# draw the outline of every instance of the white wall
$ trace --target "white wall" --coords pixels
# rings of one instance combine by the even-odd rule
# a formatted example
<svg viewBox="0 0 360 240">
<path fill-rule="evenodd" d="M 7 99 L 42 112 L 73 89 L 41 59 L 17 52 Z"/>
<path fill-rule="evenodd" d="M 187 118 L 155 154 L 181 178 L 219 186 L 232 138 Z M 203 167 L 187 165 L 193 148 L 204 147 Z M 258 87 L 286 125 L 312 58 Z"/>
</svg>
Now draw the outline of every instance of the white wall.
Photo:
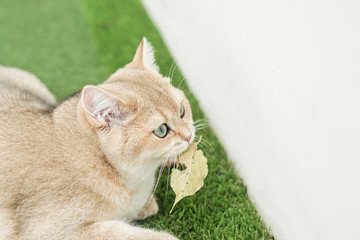
<svg viewBox="0 0 360 240">
<path fill-rule="evenodd" d="M 158 27 L 171 51 L 209 118 L 248 187 L 250 195 L 264 219 L 278 239 L 360 239 L 360 62 L 360 1 L 350 0 L 274 0 L 270 1 L 250 0 L 142 0 L 150 15 Z"/>
</svg>

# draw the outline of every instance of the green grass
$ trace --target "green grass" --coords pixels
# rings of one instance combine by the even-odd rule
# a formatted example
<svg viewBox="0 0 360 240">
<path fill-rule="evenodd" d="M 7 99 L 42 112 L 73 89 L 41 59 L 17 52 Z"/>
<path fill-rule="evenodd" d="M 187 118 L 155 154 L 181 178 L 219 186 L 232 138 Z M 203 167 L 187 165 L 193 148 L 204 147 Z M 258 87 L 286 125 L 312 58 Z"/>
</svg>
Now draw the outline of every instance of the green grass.
<svg viewBox="0 0 360 240">
<path fill-rule="evenodd" d="M 163 74 L 168 75 L 173 61 L 158 32 L 148 17 L 138 0 L 109 0 L 105 1 L 91 0 L 81 0 L 77 1 L 69 0 L 56 1 L 42 0 L 1 0 L 0 5 L 0 64 L 14 66 L 33 72 L 45 83 L 58 99 L 62 99 L 89 83 L 95 84 L 104 81 L 110 73 L 122 66 L 131 60 L 142 36 L 146 36 L 153 44 L 156 50 L 157 61 Z M 157 215 L 146 220 L 136 223 L 144 226 L 168 231 L 182 239 L 271 239 L 272 237 L 256 212 L 255 208 L 248 198 L 246 188 L 241 180 L 237 175 L 225 152 L 223 147 L 212 130 L 208 129 L 200 133 L 211 147 L 202 146 L 208 159 L 209 167 L 209 173 L 205 181 L 205 186 L 194 196 L 183 199 L 175 208 L 172 214 L 168 213 L 175 197 L 172 191 L 167 189 L 167 172 L 163 175 L 156 193 L 160 209 Z M 184 82 L 180 88 L 187 92 L 193 109 L 194 119 L 205 118 L 196 99 L 189 91 L 187 86 Z M 176 87 L 183 78 L 180 71 L 176 70 L 172 81 Z"/>
</svg>

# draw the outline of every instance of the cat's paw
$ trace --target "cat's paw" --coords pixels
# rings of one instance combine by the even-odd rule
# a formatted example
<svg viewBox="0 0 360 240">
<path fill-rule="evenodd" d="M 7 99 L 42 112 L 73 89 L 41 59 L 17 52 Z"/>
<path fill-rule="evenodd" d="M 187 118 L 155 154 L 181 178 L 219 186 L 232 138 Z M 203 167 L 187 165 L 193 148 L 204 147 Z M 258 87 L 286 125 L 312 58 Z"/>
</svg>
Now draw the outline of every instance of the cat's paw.
<svg viewBox="0 0 360 240">
<path fill-rule="evenodd" d="M 157 203 L 154 197 L 152 197 L 149 203 L 146 207 L 146 208 L 141 211 L 137 216 L 137 219 L 142 220 L 140 219 L 144 219 L 150 216 L 155 215 L 158 211 L 159 208 Z"/>
</svg>

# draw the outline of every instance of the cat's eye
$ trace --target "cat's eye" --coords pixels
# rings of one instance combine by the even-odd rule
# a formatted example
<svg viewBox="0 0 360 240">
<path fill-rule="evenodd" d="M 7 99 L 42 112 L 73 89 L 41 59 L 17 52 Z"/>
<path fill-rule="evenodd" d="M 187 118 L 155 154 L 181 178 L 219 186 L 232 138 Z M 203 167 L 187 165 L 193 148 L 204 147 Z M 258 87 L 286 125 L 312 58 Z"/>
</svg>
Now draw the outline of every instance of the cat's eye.
<svg viewBox="0 0 360 240">
<path fill-rule="evenodd" d="M 163 124 L 159 127 L 157 129 L 153 130 L 153 132 L 156 136 L 160 138 L 164 138 L 167 134 L 169 130 L 166 124 L 165 123 Z"/>
<path fill-rule="evenodd" d="M 185 113 L 185 109 L 183 105 L 181 103 L 180 106 L 180 116 L 182 119 Z"/>
</svg>

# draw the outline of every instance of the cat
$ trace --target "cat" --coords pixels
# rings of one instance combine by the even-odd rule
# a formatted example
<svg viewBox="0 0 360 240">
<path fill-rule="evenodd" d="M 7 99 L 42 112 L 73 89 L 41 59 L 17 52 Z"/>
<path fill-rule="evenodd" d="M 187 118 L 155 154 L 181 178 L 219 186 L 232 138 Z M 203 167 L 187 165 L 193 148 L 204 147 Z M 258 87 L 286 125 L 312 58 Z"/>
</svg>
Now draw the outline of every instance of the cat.
<svg viewBox="0 0 360 240">
<path fill-rule="evenodd" d="M 142 219 L 157 214 L 158 206 L 152 194 L 155 181 L 155 171 L 161 164 L 174 162 L 176 157 L 185 150 L 194 139 L 195 133 L 190 105 L 184 93 L 171 85 L 170 79 L 161 75 L 155 62 L 153 48 L 147 40 L 143 38 L 132 61 L 114 73 L 103 84 L 83 86 L 82 90 L 62 102 L 58 103 L 46 87 L 33 74 L 14 68 L 0 66 L 0 235 L 0 239 L 148 239 L 178 239 L 168 233 L 142 228 L 131 224 L 131 220 Z"/>
</svg>

